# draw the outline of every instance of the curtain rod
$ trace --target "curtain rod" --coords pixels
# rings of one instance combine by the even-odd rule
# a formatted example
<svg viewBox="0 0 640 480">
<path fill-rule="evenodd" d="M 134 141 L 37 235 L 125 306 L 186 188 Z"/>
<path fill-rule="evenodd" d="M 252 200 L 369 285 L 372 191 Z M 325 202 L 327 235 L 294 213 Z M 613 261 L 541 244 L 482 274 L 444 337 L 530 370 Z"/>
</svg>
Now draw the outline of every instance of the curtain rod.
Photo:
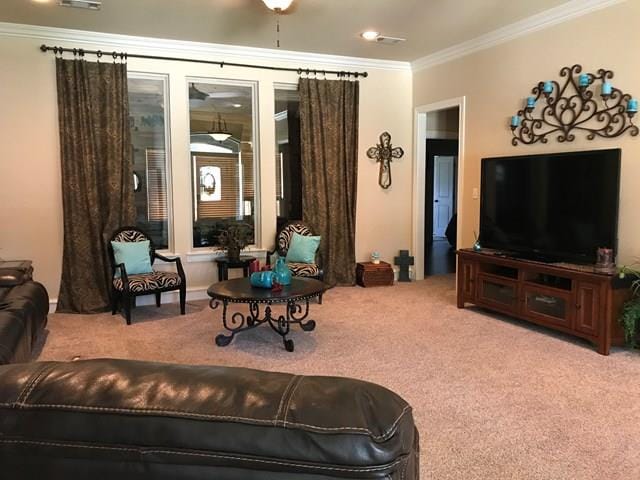
<svg viewBox="0 0 640 480">
<path fill-rule="evenodd" d="M 110 56 L 114 59 L 126 60 L 128 58 L 134 58 L 158 60 L 188 62 L 219 65 L 222 68 L 226 66 L 283 71 L 295 72 L 299 74 L 316 75 L 320 74 L 324 75 L 331 74 L 335 75 L 341 78 L 346 77 L 348 78 L 352 76 L 357 79 L 359 77 L 368 77 L 368 72 L 359 72 L 294 68 L 271 66 L 247 64 L 230 62 L 193 59 L 177 57 L 156 56 L 152 55 L 133 54 L 122 52 L 108 52 L 100 50 L 88 50 L 80 48 L 66 48 L 55 46 L 49 46 L 44 44 L 39 47 L 42 52 L 52 51 L 56 54 L 61 54 L 67 52 L 82 56 L 86 54 L 95 55 L 100 59 L 103 55 Z"/>
</svg>

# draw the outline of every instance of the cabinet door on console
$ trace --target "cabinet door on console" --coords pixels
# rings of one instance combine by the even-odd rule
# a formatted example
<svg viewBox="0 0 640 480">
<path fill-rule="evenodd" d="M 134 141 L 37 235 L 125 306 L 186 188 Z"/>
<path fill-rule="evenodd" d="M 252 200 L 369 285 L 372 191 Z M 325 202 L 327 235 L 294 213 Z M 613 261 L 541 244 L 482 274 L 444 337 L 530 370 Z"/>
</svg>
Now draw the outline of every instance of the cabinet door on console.
<svg viewBox="0 0 640 480">
<path fill-rule="evenodd" d="M 529 318 L 540 323 L 548 325 L 556 325 L 571 329 L 572 328 L 573 308 L 571 304 L 571 295 L 569 291 L 565 292 L 532 286 L 525 286 L 523 292 L 523 313 Z"/>
<path fill-rule="evenodd" d="M 477 277 L 478 279 L 478 286 L 476 303 L 481 306 L 485 306 L 496 309 L 505 313 L 517 314 L 519 308 L 518 293 L 518 286 L 516 281 L 505 279 L 490 275 L 480 273 Z"/>
<path fill-rule="evenodd" d="M 591 283 L 579 282 L 577 289 L 577 295 L 576 308 L 577 312 L 575 329 L 579 331 L 590 335 L 597 336 L 599 331 L 601 311 L 600 304 L 600 285 Z"/>
</svg>

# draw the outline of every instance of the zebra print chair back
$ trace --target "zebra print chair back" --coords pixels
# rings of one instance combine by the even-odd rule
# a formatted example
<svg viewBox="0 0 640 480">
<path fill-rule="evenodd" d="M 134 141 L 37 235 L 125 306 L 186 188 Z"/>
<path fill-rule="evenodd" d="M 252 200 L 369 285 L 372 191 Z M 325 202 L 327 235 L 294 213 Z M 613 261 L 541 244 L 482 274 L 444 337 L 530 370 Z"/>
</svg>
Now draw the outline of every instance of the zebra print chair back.
<svg viewBox="0 0 640 480">
<path fill-rule="evenodd" d="M 150 243 L 149 253 L 152 266 L 155 259 L 154 251 L 155 252 L 153 241 L 145 232 L 138 228 L 133 226 L 126 226 L 117 230 L 112 236 L 111 241 L 118 242 L 139 242 L 148 240 Z M 110 253 L 113 257 L 113 252 L 111 247 L 111 243 L 109 241 L 109 247 Z"/>
<path fill-rule="evenodd" d="M 279 257 L 286 258 L 294 233 L 305 236 L 314 236 L 310 226 L 301 221 L 291 221 L 282 227 L 276 235 L 274 251 L 267 251 L 267 265 L 271 265 L 271 255 L 277 253 Z M 307 263 L 287 262 L 288 267 L 294 276 L 313 278 L 320 280 L 324 279 L 324 273 L 321 266 L 322 256 L 319 251 L 315 258 L 315 263 Z M 322 304 L 322 296 L 318 299 Z"/>
<path fill-rule="evenodd" d="M 276 241 L 277 254 L 285 258 L 288 251 L 293 234 L 297 233 L 301 235 L 309 236 L 313 235 L 309 226 L 301 221 L 294 221 L 285 225 L 278 233 Z"/>
</svg>

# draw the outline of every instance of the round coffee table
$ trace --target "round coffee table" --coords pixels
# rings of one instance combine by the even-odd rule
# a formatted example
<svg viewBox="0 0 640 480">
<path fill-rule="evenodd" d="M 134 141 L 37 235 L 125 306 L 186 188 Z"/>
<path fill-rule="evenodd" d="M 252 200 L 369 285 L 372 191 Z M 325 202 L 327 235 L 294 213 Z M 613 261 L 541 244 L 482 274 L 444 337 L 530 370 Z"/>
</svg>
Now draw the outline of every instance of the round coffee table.
<svg viewBox="0 0 640 480">
<path fill-rule="evenodd" d="M 320 298 L 329 287 L 322 282 L 314 279 L 293 277 L 290 285 L 278 291 L 250 286 L 249 278 L 240 278 L 219 282 L 210 286 L 206 293 L 211 297 L 210 308 L 217 309 L 221 303 L 223 307 L 222 316 L 223 325 L 229 334 L 220 333 L 215 339 L 216 344 L 221 347 L 228 345 L 238 333 L 255 328 L 267 322 L 276 333 L 282 336 L 285 348 L 289 352 L 294 351 L 294 344 L 292 340 L 286 338 L 290 330 L 292 324 L 299 324 L 303 331 L 313 331 L 317 323 L 313 320 L 305 320 L 309 313 L 309 299 Z M 249 313 L 246 315 L 240 312 L 232 313 L 231 318 L 227 318 L 227 308 L 229 303 L 245 303 L 249 305 Z M 279 315 L 272 315 L 271 304 L 286 304 L 285 314 Z M 264 315 L 260 313 L 261 306 L 264 306 Z"/>
</svg>

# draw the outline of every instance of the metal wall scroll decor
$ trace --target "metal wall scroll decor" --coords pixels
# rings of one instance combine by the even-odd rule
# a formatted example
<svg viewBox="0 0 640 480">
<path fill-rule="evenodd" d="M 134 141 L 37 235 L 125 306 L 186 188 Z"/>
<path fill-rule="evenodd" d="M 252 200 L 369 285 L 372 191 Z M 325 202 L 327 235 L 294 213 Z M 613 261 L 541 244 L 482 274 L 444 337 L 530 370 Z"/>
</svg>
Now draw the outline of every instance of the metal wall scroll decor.
<svg viewBox="0 0 640 480">
<path fill-rule="evenodd" d="M 380 142 L 374 147 L 368 148 L 367 153 L 368 157 L 375 160 L 380 163 L 379 179 L 378 180 L 379 184 L 382 188 L 387 189 L 391 186 L 392 181 L 390 168 L 392 159 L 395 158 L 401 158 L 404 154 L 403 148 L 397 147 L 393 147 L 391 143 L 391 135 L 387 132 L 383 132 L 379 138 Z"/>
<path fill-rule="evenodd" d="M 638 101 L 615 87 L 609 82 L 614 76 L 611 70 L 599 69 L 596 74 L 582 72 L 582 66 L 577 64 L 570 67 L 563 67 L 560 72 L 560 77 L 564 78 L 562 85 L 556 81 L 539 82 L 531 91 L 533 95 L 526 99 L 524 108 L 511 118 L 510 126 L 513 134 L 512 145 L 524 144 L 547 143 L 548 137 L 557 134 L 558 142 L 570 142 L 574 140 L 576 132 L 585 132 L 587 140 L 592 140 L 597 137 L 606 138 L 615 138 L 627 132 L 636 137 L 639 133 L 638 127 L 632 121 L 638 109 Z M 536 110 L 536 106 L 540 100 L 543 106 Z"/>
</svg>

